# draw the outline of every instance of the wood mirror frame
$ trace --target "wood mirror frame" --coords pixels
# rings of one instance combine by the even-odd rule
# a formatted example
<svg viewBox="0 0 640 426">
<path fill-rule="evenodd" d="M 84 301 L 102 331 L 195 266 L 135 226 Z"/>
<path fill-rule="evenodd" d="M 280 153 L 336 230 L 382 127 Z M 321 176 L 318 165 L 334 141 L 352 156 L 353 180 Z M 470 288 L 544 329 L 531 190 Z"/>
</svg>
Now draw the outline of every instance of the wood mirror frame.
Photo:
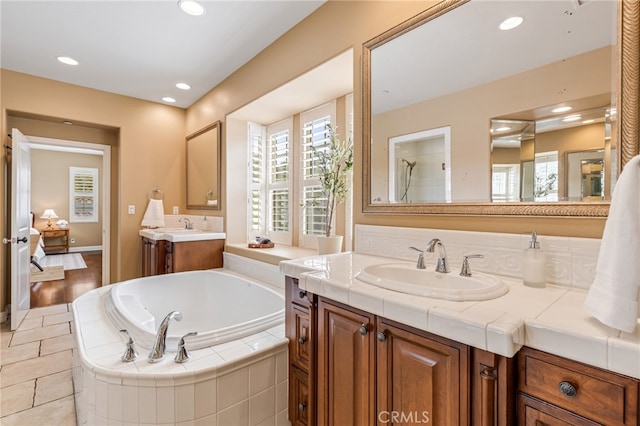
<svg viewBox="0 0 640 426">
<path fill-rule="evenodd" d="M 490 215 L 505 216 L 589 217 L 607 217 L 609 209 L 609 202 L 558 202 L 548 203 L 542 202 L 484 203 L 394 204 L 376 204 L 371 201 L 371 54 L 371 50 L 465 3 L 470 0 L 445 0 L 363 44 L 362 65 L 363 116 L 362 120 L 363 150 L 363 213 L 394 214 L 408 214 L 478 216 Z M 628 161 L 639 153 L 639 98 L 640 3 L 636 0 L 618 0 L 617 34 L 617 67 L 616 84 L 618 115 L 616 124 L 619 137 L 618 162 L 621 170 Z"/>
</svg>

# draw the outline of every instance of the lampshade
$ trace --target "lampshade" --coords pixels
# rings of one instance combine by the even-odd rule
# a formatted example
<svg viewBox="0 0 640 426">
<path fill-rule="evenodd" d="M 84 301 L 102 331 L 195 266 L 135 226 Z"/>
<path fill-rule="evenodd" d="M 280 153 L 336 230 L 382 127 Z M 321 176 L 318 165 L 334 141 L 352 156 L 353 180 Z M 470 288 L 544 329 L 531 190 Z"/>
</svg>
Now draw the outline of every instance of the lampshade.
<svg viewBox="0 0 640 426">
<path fill-rule="evenodd" d="M 53 229 L 53 224 L 52 226 L 51 219 L 59 218 L 53 209 L 46 209 L 41 217 L 41 219 L 48 219 L 47 225 L 47 229 Z"/>
<path fill-rule="evenodd" d="M 42 216 L 41 215 L 41 219 L 52 219 L 59 218 L 53 209 L 45 209 L 45 210 Z"/>
</svg>

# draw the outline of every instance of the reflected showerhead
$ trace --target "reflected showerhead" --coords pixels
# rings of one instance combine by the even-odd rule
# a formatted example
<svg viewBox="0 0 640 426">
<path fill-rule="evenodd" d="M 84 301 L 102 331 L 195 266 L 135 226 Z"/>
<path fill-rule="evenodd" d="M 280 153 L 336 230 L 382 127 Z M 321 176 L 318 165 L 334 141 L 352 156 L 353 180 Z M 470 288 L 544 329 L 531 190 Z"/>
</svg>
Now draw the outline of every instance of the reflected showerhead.
<svg viewBox="0 0 640 426">
<path fill-rule="evenodd" d="M 410 162 L 407 160 L 403 158 L 402 161 L 403 162 L 405 162 L 410 169 L 411 170 L 416 166 L 417 162 L 417 161 Z"/>
</svg>

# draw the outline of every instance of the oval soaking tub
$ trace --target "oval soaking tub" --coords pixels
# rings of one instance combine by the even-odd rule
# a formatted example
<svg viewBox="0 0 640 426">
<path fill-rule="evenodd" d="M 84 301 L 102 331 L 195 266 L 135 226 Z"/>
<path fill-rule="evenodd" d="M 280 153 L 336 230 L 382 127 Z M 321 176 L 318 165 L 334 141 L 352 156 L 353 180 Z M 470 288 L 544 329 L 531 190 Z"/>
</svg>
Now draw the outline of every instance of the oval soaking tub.
<svg viewBox="0 0 640 426">
<path fill-rule="evenodd" d="M 151 348 L 158 328 L 164 317 L 172 311 L 182 312 L 182 321 L 174 320 L 169 324 L 166 343 L 167 351 L 175 351 L 180 337 L 191 332 L 198 332 L 197 336 L 188 337 L 188 348 L 198 349 L 236 340 L 283 323 L 284 319 L 284 300 L 282 296 L 262 285 L 220 270 L 205 270 L 153 276 L 135 279 L 123 282 L 113 287 L 105 303 L 107 313 L 116 326 L 122 329 L 127 329 L 139 345 L 147 349 Z"/>
</svg>

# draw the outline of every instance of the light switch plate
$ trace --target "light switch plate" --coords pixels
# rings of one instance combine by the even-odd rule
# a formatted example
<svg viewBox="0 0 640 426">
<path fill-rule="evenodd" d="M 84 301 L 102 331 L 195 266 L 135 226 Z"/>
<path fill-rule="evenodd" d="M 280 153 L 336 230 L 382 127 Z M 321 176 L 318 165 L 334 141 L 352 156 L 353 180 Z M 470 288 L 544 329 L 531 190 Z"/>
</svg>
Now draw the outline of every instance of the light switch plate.
<svg viewBox="0 0 640 426">
<path fill-rule="evenodd" d="M 131 215 L 135 214 L 135 205 L 129 205 L 128 208 L 128 214 Z"/>
</svg>

